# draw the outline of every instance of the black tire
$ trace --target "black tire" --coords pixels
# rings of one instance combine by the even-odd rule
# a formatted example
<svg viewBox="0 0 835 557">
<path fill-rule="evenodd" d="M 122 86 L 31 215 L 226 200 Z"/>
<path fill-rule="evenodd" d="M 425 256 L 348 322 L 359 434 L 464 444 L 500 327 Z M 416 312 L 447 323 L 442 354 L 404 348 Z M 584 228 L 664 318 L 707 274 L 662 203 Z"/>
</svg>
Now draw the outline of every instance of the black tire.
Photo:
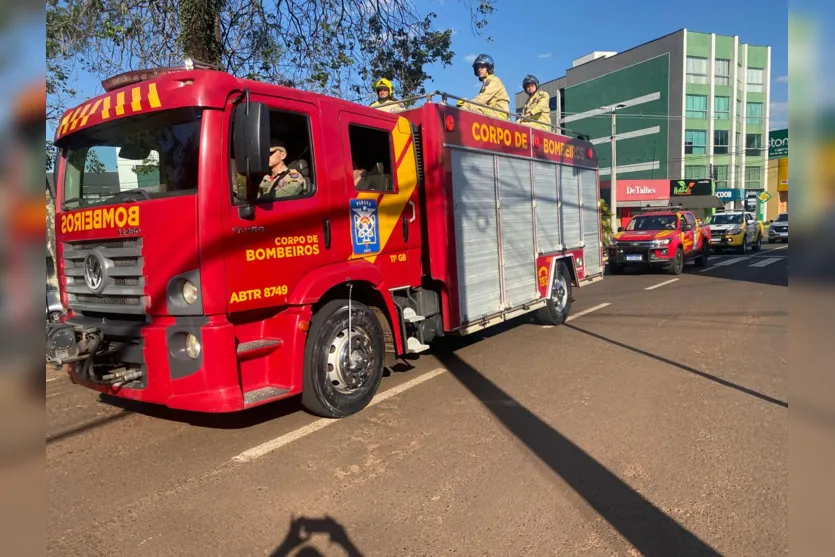
<svg viewBox="0 0 835 557">
<path fill-rule="evenodd" d="M 679 275 L 683 272 L 684 264 L 684 257 L 683 250 L 679 247 L 673 260 L 669 267 L 669 272 L 675 275 Z"/>
<path fill-rule="evenodd" d="M 546 300 L 546 306 L 540 312 L 540 320 L 543 324 L 548 325 L 557 326 L 565 323 L 570 313 L 572 301 L 572 291 L 571 276 L 566 265 L 563 261 L 557 261 L 551 287 Z"/>
<path fill-rule="evenodd" d="M 319 416 L 331 418 L 345 417 L 359 412 L 368 405 L 378 390 L 384 371 L 385 343 L 384 332 L 375 314 L 365 305 L 356 301 L 351 301 L 351 350 L 361 348 L 366 357 L 362 376 L 356 385 L 351 385 L 348 378 L 357 379 L 345 366 L 345 361 L 337 356 L 337 352 L 348 349 L 346 332 L 348 328 L 348 300 L 333 300 L 325 305 L 313 316 L 305 348 L 302 403 L 307 410 Z M 331 369 L 340 374 L 341 384 L 332 380 Z M 333 368 L 330 360 L 336 359 L 339 368 Z"/>
<path fill-rule="evenodd" d="M 757 240 L 753 247 L 752 248 L 753 251 L 757 252 L 761 251 L 762 245 L 762 236 L 758 234 Z"/>
<path fill-rule="evenodd" d="M 695 259 L 696 265 L 700 267 L 707 267 L 709 262 L 710 247 L 705 240 L 702 244 L 702 255 Z"/>
<path fill-rule="evenodd" d="M 743 234 L 743 241 L 740 247 L 739 248 L 740 253 L 745 255 L 748 251 L 748 247 L 747 234 Z"/>
</svg>

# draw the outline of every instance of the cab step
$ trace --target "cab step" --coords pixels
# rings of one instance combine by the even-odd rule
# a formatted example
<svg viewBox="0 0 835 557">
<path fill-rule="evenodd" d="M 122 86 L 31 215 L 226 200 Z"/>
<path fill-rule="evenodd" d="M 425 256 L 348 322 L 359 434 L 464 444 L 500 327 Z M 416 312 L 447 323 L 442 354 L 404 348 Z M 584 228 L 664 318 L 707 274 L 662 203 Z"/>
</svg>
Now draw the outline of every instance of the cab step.
<svg viewBox="0 0 835 557">
<path fill-rule="evenodd" d="M 280 339 L 258 339 L 238 344 L 236 351 L 239 360 L 248 360 L 264 356 L 272 352 L 280 346 L 282 342 Z"/>
<path fill-rule="evenodd" d="M 272 386 L 268 386 L 255 390 L 244 393 L 244 407 L 250 407 L 271 400 L 277 400 L 285 397 L 290 391 L 290 389 L 283 388 Z"/>
</svg>

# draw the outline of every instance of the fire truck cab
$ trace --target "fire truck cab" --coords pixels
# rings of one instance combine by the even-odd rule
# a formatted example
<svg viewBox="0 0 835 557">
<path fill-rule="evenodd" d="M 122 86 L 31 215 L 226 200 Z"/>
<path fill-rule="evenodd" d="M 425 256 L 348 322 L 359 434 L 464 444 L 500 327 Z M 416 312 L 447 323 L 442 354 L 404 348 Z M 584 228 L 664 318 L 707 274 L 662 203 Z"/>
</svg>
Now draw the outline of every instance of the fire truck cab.
<svg viewBox="0 0 835 557">
<path fill-rule="evenodd" d="M 602 277 L 597 160 L 591 143 L 467 112 L 430 99 L 402 113 L 389 113 L 322 95 L 241 79 L 210 69 L 183 69 L 126 74 L 105 82 L 106 93 L 66 113 L 55 136 L 60 152 L 56 184 L 56 231 L 61 297 L 70 314 L 47 335 L 47 359 L 67 366 L 72 381 L 98 391 L 180 409 L 210 412 L 237 411 L 299 394 L 309 411 L 327 417 L 348 416 L 367 406 L 379 387 L 386 359 L 423 352 L 437 336 L 469 333 L 535 310 L 549 323 L 561 324 L 569 314 L 573 289 Z"/>
</svg>

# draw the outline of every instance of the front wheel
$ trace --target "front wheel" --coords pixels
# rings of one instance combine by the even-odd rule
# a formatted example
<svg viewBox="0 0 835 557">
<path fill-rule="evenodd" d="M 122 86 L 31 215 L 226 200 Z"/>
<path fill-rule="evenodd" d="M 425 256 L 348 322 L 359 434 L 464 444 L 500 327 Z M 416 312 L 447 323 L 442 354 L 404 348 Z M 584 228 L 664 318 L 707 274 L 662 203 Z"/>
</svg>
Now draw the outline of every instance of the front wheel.
<svg viewBox="0 0 835 557">
<path fill-rule="evenodd" d="M 322 417 L 337 418 L 344 417 L 357 413 L 368 405 L 378 390 L 384 371 L 385 342 L 383 329 L 376 316 L 368 306 L 355 301 L 351 302 L 351 323 L 349 332 L 349 300 L 334 300 L 323 306 L 313 317 L 306 345 L 302 397 L 302 404 L 311 412 Z"/>
<path fill-rule="evenodd" d="M 566 322 L 570 312 L 572 300 L 572 290 L 570 274 L 567 267 L 563 261 L 557 261 L 551 286 L 546 302 L 546 306 L 540 313 L 542 322 L 546 324 L 555 326 L 560 325 Z"/>
<path fill-rule="evenodd" d="M 752 248 L 753 251 L 757 252 L 761 251 L 762 245 L 762 236 L 758 234 L 756 242 Z"/>
</svg>

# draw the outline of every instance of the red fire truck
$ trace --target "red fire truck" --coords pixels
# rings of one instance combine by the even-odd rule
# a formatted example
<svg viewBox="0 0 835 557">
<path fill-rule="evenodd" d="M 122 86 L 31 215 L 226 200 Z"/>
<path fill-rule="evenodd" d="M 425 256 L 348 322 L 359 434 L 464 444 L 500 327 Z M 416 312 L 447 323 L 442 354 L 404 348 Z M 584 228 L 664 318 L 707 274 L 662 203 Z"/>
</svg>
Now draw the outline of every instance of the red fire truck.
<svg viewBox="0 0 835 557">
<path fill-rule="evenodd" d="M 213 70 L 188 68 L 126 73 L 103 82 L 106 93 L 68 111 L 55 135 L 58 148 L 56 235 L 62 300 L 69 311 L 65 322 L 49 329 L 46 357 L 66 367 L 73 382 L 113 395 L 192 411 L 233 412 L 299 394 L 311 413 L 342 418 L 366 407 L 378 389 L 387 360 L 424 351 L 435 337 L 467 334 L 537 309 L 548 323 L 562 324 L 571 309 L 572 289 L 603 277 L 597 160 L 591 143 L 459 110 L 439 92 L 409 111 L 393 114 L 322 95 L 243 79 Z M 272 147 L 283 146 L 286 166 L 305 181 L 292 197 L 258 187 L 271 171 Z"/>
</svg>

